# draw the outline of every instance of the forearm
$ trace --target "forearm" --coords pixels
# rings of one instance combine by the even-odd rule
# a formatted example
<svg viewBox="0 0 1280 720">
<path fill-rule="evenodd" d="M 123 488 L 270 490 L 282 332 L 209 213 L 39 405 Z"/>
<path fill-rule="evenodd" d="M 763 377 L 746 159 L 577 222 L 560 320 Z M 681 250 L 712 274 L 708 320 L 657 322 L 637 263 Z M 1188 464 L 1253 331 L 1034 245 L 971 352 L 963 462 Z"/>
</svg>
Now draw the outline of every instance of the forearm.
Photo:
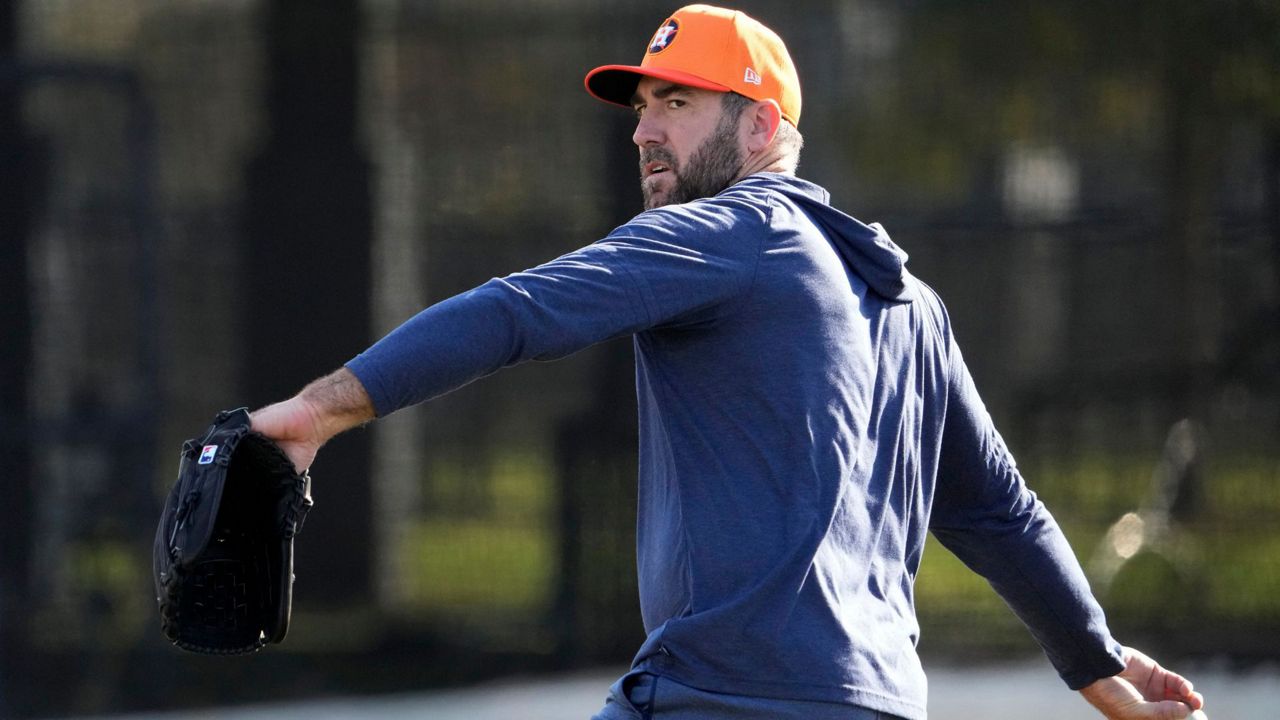
<svg viewBox="0 0 1280 720">
<path fill-rule="evenodd" d="M 385 416 L 400 409 L 436 398 L 508 366 L 530 360 L 549 360 L 562 357 L 601 341 L 637 330 L 645 322 L 627 284 L 614 278 L 587 283 L 560 268 L 560 275 L 551 275 L 560 263 L 554 263 L 501 279 L 496 279 L 425 309 L 345 364 L 366 388 L 377 417 Z M 604 273 L 584 264 L 569 269 L 584 273 Z"/>
<path fill-rule="evenodd" d="M 1092 594 L 1088 582 L 1067 541 L 1047 510 L 1028 496 L 1027 506 L 1003 523 L 988 518 L 965 529 L 934 528 L 934 534 L 945 546 L 986 579 L 1030 631 L 1068 686 L 1078 689 L 1101 677 L 1112 675 L 1120 670 L 1119 646 L 1108 631 L 1103 611 Z"/>
<path fill-rule="evenodd" d="M 940 452 L 938 480 L 930 526 L 936 537 L 972 569 L 987 579 L 1034 635 L 1065 682 L 1075 690 L 1120 671 L 1120 646 L 1111 636 L 1102 611 L 1069 544 L 1050 513 L 1026 485 L 1004 440 L 1000 437 L 975 388 L 957 347 L 953 345 L 952 385 Z"/>
<path fill-rule="evenodd" d="M 375 411 L 368 393 L 357 377 L 347 367 L 343 367 L 310 383 L 299 392 L 297 396 L 311 416 L 316 438 L 322 444 L 338 434 L 375 419 Z"/>
</svg>

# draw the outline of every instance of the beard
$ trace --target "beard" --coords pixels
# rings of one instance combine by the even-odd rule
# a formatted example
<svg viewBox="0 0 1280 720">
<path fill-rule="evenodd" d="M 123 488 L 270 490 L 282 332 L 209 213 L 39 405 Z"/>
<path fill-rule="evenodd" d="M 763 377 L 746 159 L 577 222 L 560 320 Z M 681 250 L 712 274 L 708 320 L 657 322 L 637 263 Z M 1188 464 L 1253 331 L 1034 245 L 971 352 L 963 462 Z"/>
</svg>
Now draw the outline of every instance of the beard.
<svg viewBox="0 0 1280 720">
<path fill-rule="evenodd" d="M 736 142 L 737 118 L 727 113 L 722 115 L 713 133 L 692 153 L 684 169 L 679 166 L 673 153 L 664 147 L 645 148 L 640 152 L 641 188 L 646 210 L 670 204 L 680 204 L 715 195 L 733 183 L 742 165 L 742 155 Z M 675 185 L 665 198 L 655 197 L 655 193 L 649 184 L 643 181 L 643 167 L 651 161 L 661 161 L 675 177 Z"/>
</svg>

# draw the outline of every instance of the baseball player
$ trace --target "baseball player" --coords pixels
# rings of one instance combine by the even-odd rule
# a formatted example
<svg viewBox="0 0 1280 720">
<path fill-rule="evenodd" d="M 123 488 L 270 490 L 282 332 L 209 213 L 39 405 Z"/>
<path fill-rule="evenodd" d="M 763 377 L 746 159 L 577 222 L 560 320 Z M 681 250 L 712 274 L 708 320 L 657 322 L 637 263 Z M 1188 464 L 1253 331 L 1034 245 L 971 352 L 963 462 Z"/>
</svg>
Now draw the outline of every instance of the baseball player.
<svg viewBox="0 0 1280 720">
<path fill-rule="evenodd" d="M 928 531 L 988 580 L 1027 625 L 1063 679 L 1109 718 L 1174 720 L 1204 704 L 1189 681 L 1114 640 L 1073 554 L 1052 516 L 1027 487 L 977 393 L 940 298 L 906 269 L 906 256 L 879 225 L 863 223 L 829 205 L 827 191 L 795 176 L 800 150 L 801 86 L 786 47 L 774 32 L 741 12 L 692 4 L 663 21 L 645 48 L 641 64 L 599 66 L 584 79 L 591 96 L 634 110 L 644 211 L 595 243 L 529 270 L 496 279 L 424 310 L 336 371 L 253 416 L 254 428 L 278 440 L 300 469 L 309 466 L 321 444 L 340 432 L 525 360 L 558 358 L 612 337 L 634 337 L 640 433 L 637 556 L 642 614 L 647 636 L 628 673 L 615 684 L 597 720 L 760 718 L 823 719 L 926 718 L 926 681 L 918 656 L 913 587 Z"/>
</svg>

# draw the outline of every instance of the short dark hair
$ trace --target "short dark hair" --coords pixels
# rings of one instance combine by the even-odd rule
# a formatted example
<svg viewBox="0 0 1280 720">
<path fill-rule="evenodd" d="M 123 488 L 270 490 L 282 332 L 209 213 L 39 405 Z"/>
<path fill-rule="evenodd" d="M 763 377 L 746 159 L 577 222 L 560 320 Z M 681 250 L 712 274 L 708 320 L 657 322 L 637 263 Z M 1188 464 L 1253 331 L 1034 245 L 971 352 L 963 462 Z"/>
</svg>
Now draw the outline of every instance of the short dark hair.
<svg viewBox="0 0 1280 720">
<path fill-rule="evenodd" d="M 794 172 L 799 162 L 800 153 L 804 145 L 803 137 L 795 126 L 784 119 L 779 126 L 774 142 L 783 155 L 791 166 L 790 171 Z M 749 98 L 736 92 L 730 91 L 723 93 L 722 100 L 722 115 L 739 116 L 749 106 L 755 102 Z"/>
<path fill-rule="evenodd" d="M 745 96 L 733 91 L 727 91 L 722 96 L 722 112 L 725 114 L 736 115 L 740 115 L 745 108 L 755 102 Z"/>
</svg>

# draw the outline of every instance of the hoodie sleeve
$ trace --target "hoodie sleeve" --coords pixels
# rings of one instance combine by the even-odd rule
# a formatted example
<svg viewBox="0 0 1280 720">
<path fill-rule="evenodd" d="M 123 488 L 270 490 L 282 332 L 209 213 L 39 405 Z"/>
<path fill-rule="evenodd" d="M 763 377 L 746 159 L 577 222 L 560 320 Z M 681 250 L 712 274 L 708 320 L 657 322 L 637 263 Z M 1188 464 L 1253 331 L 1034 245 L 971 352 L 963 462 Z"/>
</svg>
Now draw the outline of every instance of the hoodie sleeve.
<svg viewBox="0 0 1280 720">
<path fill-rule="evenodd" d="M 753 225 L 733 216 L 735 210 L 707 202 L 645 213 L 598 242 L 534 268 L 495 279 L 425 309 L 346 364 L 368 391 L 379 416 L 442 395 L 502 368 L 529 360 L 554 360 L 594 344 L 662 324 L 709 318 L 750 285 L 763 234 L 749 230 Z"/>
<path fill-rule="evenodd" d="M 1077 690 L 1100 678 L 1112 676 L 1123 670 L 1119 644 L 1113 639 L 1077 559 L 1052 515 L 1026 484 L 980 398 L 957 346 L 951 339 L 951 383 L 943 433 L 935 503 L 929 526 L 937 539 L 973 570 L 984 577 L 1028 628 L 1067 685 Z"/>
</svg>

